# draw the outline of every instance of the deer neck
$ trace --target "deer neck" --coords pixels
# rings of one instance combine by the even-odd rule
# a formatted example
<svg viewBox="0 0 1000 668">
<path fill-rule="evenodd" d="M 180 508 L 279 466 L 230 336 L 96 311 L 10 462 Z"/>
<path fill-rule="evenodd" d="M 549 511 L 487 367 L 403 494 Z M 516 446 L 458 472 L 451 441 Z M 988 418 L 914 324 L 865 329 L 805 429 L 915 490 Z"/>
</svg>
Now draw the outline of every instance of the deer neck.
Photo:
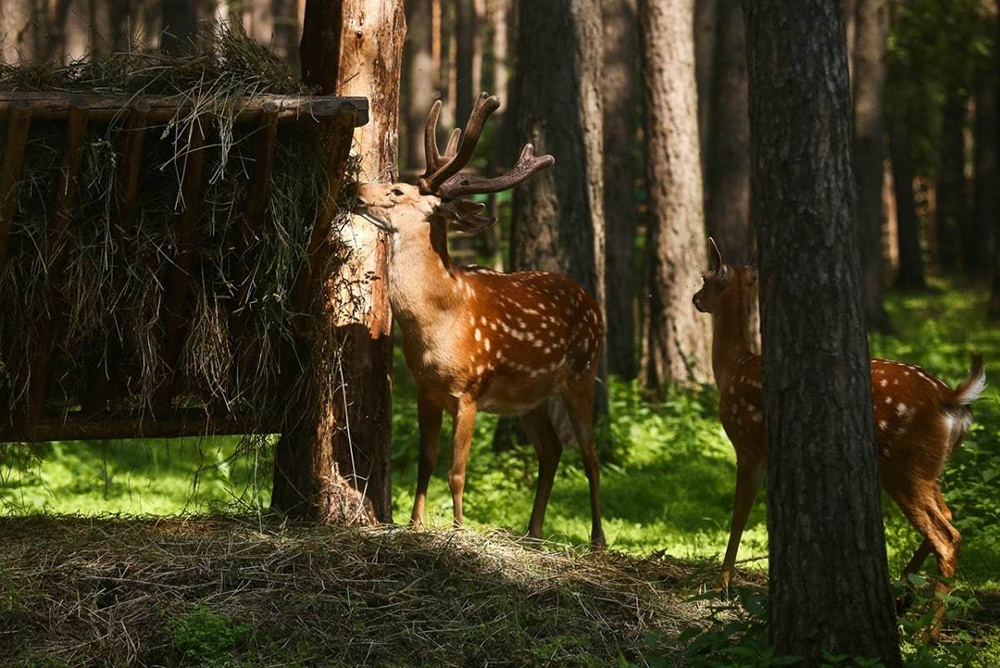
<svg viewBox="0 0 1000 668">
<path fill-rule="evenodd" d="M 433 337 L 438 326 L 445 320 L 442 316 L 457 309 L 467 297 L 453 267 L 447 246 L 446 226 L 443 220 L 432 218 L 430 222 L 401 232 L 396 236 L 389 265 L 389 295 L 394 315 L 407 337 Z"/>
<path fill-rule="evenodd" d="M 719 307 L 712 313 L 713 333 L 713 371 L 717 385 L 721 389 L 727 382 L 741 359 L 752 353 L 749 343 L 749 329 L 747 313 L 747 297 L 745 290 L 732 289 L 733 295 L 721 300 Z"/>
</svg>

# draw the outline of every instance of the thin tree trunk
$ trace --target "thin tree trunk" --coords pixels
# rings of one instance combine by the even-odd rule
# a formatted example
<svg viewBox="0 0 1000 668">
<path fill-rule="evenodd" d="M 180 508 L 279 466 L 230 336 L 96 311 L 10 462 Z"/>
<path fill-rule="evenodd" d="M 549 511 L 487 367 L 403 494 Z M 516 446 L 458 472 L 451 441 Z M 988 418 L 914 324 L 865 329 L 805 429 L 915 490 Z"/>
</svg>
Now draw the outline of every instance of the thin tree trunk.
<svg viewBox="0 0 1000 668">
<path fill-rule="evenodd" d="M 285 59 L 291 65 L 294 61 L 295 48 L 299 33 L 298 0 L 270 0 L 273 19 L 273 37 L 271 41 L 271 47 L 278 56 Z"/>
<path fill-rule="evenodd" d="M 901 666 L 895 615 L 890 595 L 875 447 L 867 344 L 864 322 L 855 213 L 855 185 L 851 161 L 850 93 L 843 17 L 837 5 L 821 0 L 752 0 L 746 5 L 751 137 L 752 191 L 759 246 L 763 347 L 764 420 L 768 452 L 768 500 L 770 635 L 777 654 L 804 656 L 803 666 L 823 666 L 822 652 L 879 658 L 890 668 Z"/>
<path fill-rule="evenodd" d="M 423 133 L 427 115 L 435 99 L 435 76 L 432 49 L 432 0 L 409 0 L 406 4 L 408 29 L 406 39 L 403 66 L 403 80 L 406 94 L 405 99 L 406 166 L 411 169 L 419 169 L 424 167 L 424 154 Z"/>
<path fill-rule="evenodd" d="M 604 28 L 603 84 L 604 204 L 606 223 L 606 282 L 609 372 L 629 380 L 636 376 L 635 329 L 635 301 L 633 256 L 636 229 L 634 196 L 635 184 L 634 156 L 638 55 L 635 42 L 637 5 L 635 0 L 605 0 L 602 7 Z"/>
<path fill-rule="evenodd" d="M 993 235 L 994 222 L 1000 213 L 997 185 L 1000 181 L 995 151 L 997 124 L 997 71 L 984 63 L 977 68 L 975 86 L 974 174 L 973 216 L 967 256 L 969 261 L 968 272 L 972 277 L 981 278 L 987 276 L 993 254 L 992 248 L 999 240 Z M 995 45 L 994 49 L 1000 49 L 1000 45 Z"/>
<path fill-rule="evenodd" d="M 993 257 L 993 282 L 988 310 L 988 314 L 991 319 L 1000 319 L 1000 210 L 994 219 L 994 235 L 996 240 Z M 1000 166 L 1000 84 L 996 88 L 996 96 L 995 106 L 997 111 L 995 118 L 996 126 L 994 132 L 994 162 Z M 998 20 L 995 35 L 994 59 L 996 64 L 994 71 L 1000 71 L 1000 20 Z M 996 0 L 997 15 L 1000 15 L 1000 0 Z"/>
<path fill-rule="evenodd" d="M 303 419 L 284 432 L 277 446 L 272 505 L 294 516 L 319 521 L 390 522 L 392 509 L 390 475 L 391 402 L 390 379 L 392 352 L 390 311 L 386 285 L 388 252 L 387 240 L 370 225 L 354 217 L 350 230 L 339 239 L 349 247 L 350 255 L 327 285 L 325 299 L 334 305 L 322 327 L 331 328 L 333 341 L 340 347 L 335 382 L 330 384 L 329 363 L 305 365 L 316 400 L 310 403 Z M 356 131 L 354 139 L 363 181 L 395 180 L 400 73 L 405 26 L 402 0 L 343 0 L 339 3 L 308 0 L 300 55 L 307 83 L 320 86 L 321 91 L 343 96 L 362 95 L 369 97 L 370 123 Z M 339 37 L 343 48 L 335 49 L 329 37 Z"/>
<path fill-rule="evenodd" d="M 456 94 L 455 101 L 455 118 L 457 123 L 462 124 L 470 115 L 474 101 L 479 91 L 474 90 L 473 73 L 477 24 L 474 0 L 455 0 L 455 36 L 456 42 L 455 75 Z"/>
<path fill-rule="evenodd" d="M 719 0 L 696 0 L 694 25 L 695 62 L 697 89 L 699 128 L 699 140 L 703 172 L 707 173 L 706 161 L 710 150 L 711 91 L 714 71 L 714 60 L 717 49 L 716 43 L 717 33 L 717 16 Z"/>
<path fill-rule="evenodd" d="M 889 15 L 888 0 L 856 0 L 856 9 L 853 89 L 854 93 L 854 163 L 858 198 L 857 221 L 861 252 L 865 320 L 868 330 L 885 331 L 889 325 L 883 294 L 884 268 L 883 237 L 883 180 L 884 174 L 883 137 L 883 119 Z"/>
<path fill-rule="evenodd" d="M 693 2 L 689 0 L 639 0 L 639 16 L 642 50 L 645 154 L 647 187 L 650 198 L 650 232 L 648 248 L 649 340 L 649 363 L 642 373 L 650 387 L 662 388 L 671 383 L 686 385 L 710 382 L 709 322 L 691 307 L 691 297 L 707 264 L 699 148 L 693 36 Z"/>
<path fill-rule="evenodd" d="M 898 229 L 898 249 L 899 263 L 895 284 L 898 288 L 908 290 L 921 290 L 926 288 L 922 255 L 919 236 L 919 218 L 917 214 L 913 187 L 915 172 L 910 135 L 906 119 L 897 117 L 900 113 L 889 114 L 889 142 Z"/>
<path fill-rule="evenodd" d="M 201 4 L 199 0 L 162 0 L 161 7 L 161 22 L 160 45 L 161 50 L 167 53 L 182 53 L 190 50 L 193 40 L 197 33 L 199 16 L 199 9 Z"/>
<path fill-rule="evenodd" d="M 938 264 L 945 272 L 957 269 L 960 250 L 964 250 L 965 243 L 960 243 L 966 224 L 966 186 L 964 170 L 965 158 L 964 128 L 966 117 L 966 103 L 956 85 L 951 86 L 943 106 L 939 171 L 936 178 L 936 228 Z"/>
</svg>

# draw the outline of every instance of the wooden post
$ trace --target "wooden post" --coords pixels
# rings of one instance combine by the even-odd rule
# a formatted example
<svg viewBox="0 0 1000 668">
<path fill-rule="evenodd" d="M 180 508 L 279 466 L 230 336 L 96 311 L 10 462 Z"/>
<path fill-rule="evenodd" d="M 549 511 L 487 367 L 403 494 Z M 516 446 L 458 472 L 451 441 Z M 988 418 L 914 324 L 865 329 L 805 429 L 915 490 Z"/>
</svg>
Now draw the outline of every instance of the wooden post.
<svg viewBox="0 0 1000 668">
<path fill-rule="evenodd" d="M 299 346 L 311 398 L 302 415 L 292 417 L 277 447 L 272 506 L 293 516 L 322 522 L 343 521 L 366 523 L 391 520 L 391 493 L 389 463 L 390 415 L 391 326 L 386 284 L 388 252 L 387 240 L 369 224 L 357 218 L 337 241 L 349 250 L 349 257 L 327 281 L 321 274 L 325 263 L 311 252 L 311 266 L 306 269 L 309 285 L 298 289 L 297 299 L 312 304 L 318 328 L 331 327 L 333 344 L 323 351 L 314 338 L 311 346 Z M 405 24 L 402 0 L 342 0 L 332 3 L 321 0 L 308 0 L 301 51 L 304 81 L 319 86 L 324 94 L 370 96 L 371 122 L 354 135 L 364 181 L 395 178 L 399 81 Z M 317 226 L 314 237 L 322 240 L 321 249 L 334 240 Z M 318 299 L 308 299 L 309 292 L 322 288 Z M 318 223 L 327 225 L 332 217 L 325 214 Z M 332 154 L 338 149 L 335 141 L 328 147 Z"/>
</svg>

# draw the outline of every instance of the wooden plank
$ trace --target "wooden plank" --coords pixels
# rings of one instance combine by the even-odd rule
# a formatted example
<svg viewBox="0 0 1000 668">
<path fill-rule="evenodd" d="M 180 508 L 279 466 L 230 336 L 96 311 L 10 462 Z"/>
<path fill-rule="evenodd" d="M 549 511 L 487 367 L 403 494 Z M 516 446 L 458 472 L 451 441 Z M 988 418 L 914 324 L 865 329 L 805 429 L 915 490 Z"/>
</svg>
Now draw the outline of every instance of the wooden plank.
<svg viewBox="0 0 1000 668">
<path fill-rule="evenodd" d="M 13 216 L 17 206 L 16 186 L 21 177 L 23 162 L 31 120 L 31 112 L 25 103 L 10 108 L 7 114 L 7 129 L 2 166 L 0 166 L 0 272 L 5 267 L 8 255 Z"/>
<path fill-rule="evenodd" d="M 116 265 L 115 280 L 121 285 L 124 281 L 120 269 L 126 265 L 128 256 L 132 251 L 131 247 L 142 154 L 148 121 L 149 105 L 140 100 L 133 107 L 123 129 L 125 137 L 118 177 L 119 189 L 115 196 L 116 205 L 111 212 L 112 231 L 116 241 Z M 83 413 L 93 416 L 106 412 L 111 392 L 113 374 L 118 385 L 122 380 L 117 373 L 117 364 L 122 355 L 121 344 L 116 340 L 109 340 L 105 347 L 106 358 L 102 356 L 88 364 L 87 390 L 81 401 Z"/>
<path fill-rule="evenodd" d="M 195 227 L 200 211 L 200 199 L 205 151 L 203 149 L 211 121 L 209 115 L 203 115 L 192 127 L 187 153 L 184 160 L 181 190 L 184 208 L 176 218 L 176 229 L 177 243 L 176 254 L 171 265 L 167 282 L 167 292 L 164 299 L 165 321 L 164 357 L 169 367 L 172 378 L 167 380 L 155 397 L 154 404 L 159 411 L 167 410 L 174 395 L 180 356 L 186 331 L 186 316 L 185 309 L 188 299 L 190 277 L 197 255 Z"/>
<path fill-rule="evenodd" d="M 16 428 L 4 424 L 0 429 L 0 442 L 36 442 L 143 438 L 173 438 L 276 433 L 277 424 L 255 424 L 230 418 L 208 418 L 201 409 L 188 409 L 160 416 L 157 420 L 150 416 L 136 417 L 91 419 L 79 414 L 73 414 L 57 420 L 48 420 Z"/>
<path fill-rule="evenodd" d="M 34 119 L 65 119 L 72 108 L 82 109 L 88 112 L 91 120 L 98 121 L 110 120 L 125 115 L 135 102 L 141 100 L 150 106 L 149 121 L 164 121 L 173 118 L 179 110 L 192 110 L 193 106 L 190 99 L 183 96 L 136 96 L 54 91 L 50 92 L 0 92 L 0 112 L 27 103 Z M 236 115 L 237 121 L 257 121 L 265 109 L 272 107 L 277 108 L 279 121 L 314 118 L 318 119 L 336 117 L 342 109 L 349 108 L 355 111 L 354 119 L 355 127 L 368 123 L 368 99 L 363 97 L 263 95 L 246 99 L 243 107 Z M 199 105 L 200 113 L 204 105 Z"/>
<path fill-rule="evenodd" d="M 82 109 L 71 109 L 68 122 L 67 141 L 60 170 L 56 178 L 55 205 L 48 241 L 46 283 L 45 289 L 50 300 L 54 300 L 62 286 L 66 264 L 65 251 L 66 242 L 78 191 L 78 178 L 87 131 L 88 118 L 87 111 Z M 57 323 L 55 314 L 51 312 L 38 323 L 37 346 L 31 366 L 27 399 L 27 421 L 30 425 L 39 418 L 41 414 L 48 369 L 57 333 Z"/>
<path fill-rule="evenodd" d="M 327 241 L 332 221 L 336 217 L 337 201 L 343 183 L 353 137 L 350 129 L 357 126 L 353 117 L 353 110 L 346 108 L 334 120 L 331 127 L 322 130 L 327 139 L 334 142 L 329 152 L 327 194 L 314 224 L 304 264 L 298 274 L 292 295 L 293 308 L 297 312 L 306 312 L 310 306 L 318 286 L 320 270 L 328 258 L 329 250 Z"/>
</svg>

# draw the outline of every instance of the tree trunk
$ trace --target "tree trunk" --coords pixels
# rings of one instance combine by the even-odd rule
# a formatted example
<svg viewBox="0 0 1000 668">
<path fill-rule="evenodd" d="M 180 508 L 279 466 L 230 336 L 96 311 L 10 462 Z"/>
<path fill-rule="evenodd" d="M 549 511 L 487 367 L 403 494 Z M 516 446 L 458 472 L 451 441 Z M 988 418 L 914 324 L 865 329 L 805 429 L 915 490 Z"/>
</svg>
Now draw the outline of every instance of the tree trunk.
<svg viewBox="0 0 1000 668">
<path fill-rule="evenodd" d="M 965 244 L 960 242 L 966 226 L 966 187 L 964 170 L 965 160 L 965 150 L 964 129 L 966 117 L 966 103 L 957 86 L 953 85 L 947 94 L 942 113 L 941 143 L 939 169 L 936 179 L 936 228 L 938 263 L 943 271 L 953 271 L 958 268 L 959 251 L 965 249 Z"/>
<path fill-rule="evenodd" d="M 888 0 L 856 0 L 856 9 L 853 88 L 854 94 L 854 166 L 857 185 L 857 210 L 858 236 L 861 247 L 862 280 L 866 326 L 870 330 L 886 331 L 889 324 L 883 296 L 884 265 L 883 242 L 883 179 L 884 175 L 883 136 L 883 116 L 889 19 Z"/>
<path fill-rule="evenodd" d="M 1000 210 L 994 218 L 994 237 L 996 241 L 994 246 L 993 261 L 993 281 L 990 300 L 988 308 L 988 314 L 991 319 L 1000 319 Z M 994 162 L 1000 166 L 1000 84 L 996 89 L 995 107 L 997 111 L 994 119 L 997 124 L 994 131 Z M 994 50 L 995 72 L 1000 71 L 1000 20 L 998 20 L 995 33 Z M 997 12 L 1000 16 L 1000 0 L 996 0 Z"/>
<path fill-rule="evenodd" d="M 974 174 L 974 186 L 972 228 L 970 232 L 969 262 L 968 271 L 971 276 L 979 278 L 988 275 L 993 245 L 1000 242 L 993 234 L 994 222 L 1000 213 L 997 185 L 1000 181 L 995 151 L 997 126 L 997 72 L 990 64 L 984 63 L 977 67 L 975 86 Z M 993 49 L 1000 49 L 1000 45 L 995 45 Z"/>
<path fill-rule="evenodd" d="M 533 143 L 537 153 L 551 153 L 557 160 L 555 168 L 543 171 L 519 186 L 514 194 L 511 239 L 511 268 L 516 269 L 539 269 L 566 273 L 597 300 L 604 314 L 605 224 L 603 205 L 603 147 L 601 81 L 602 18 L 599 0 L 519 0 L 516 73 L 511 82 L 519 89 L 514 94 L 517 104 L 515 134 L 517 145 Z M 598 411 L 607 413 L 606 383 L 598 383 Z M 606 375 L 606 356 L 601 364 L 600 376 Z"/>
<path fill-rule="evenodd" d="M 34 14 L 32 0 L 4 0 L 0 5 L 0 62 L 11 64 L 17 64 L 24 60 L 30 60 L 35 53 L 36 47 L 33 40 L 34 32 L 31 27 Z"/>
<path fill-rule="evenodd" d="M 636 229 L 634 197 L 635 182 L 634 157 L 638 57 L 635 41 L 637 0 L 605 0 L 602 8 L 604 28 L 603 82 L 604 204 L 606 223 L 606 283 L 609 372 L 629 380 L 636 376 L 635 333 L 635 301 L 633 255 Z"/>
<path fill-rule="evenodd" d="M 702 159 L 703 172 L 707 172 L 706 160 L 709 154 L 711 106 L 711 92 L 714 70 L 714 59 L 716 52 L 718 0 L 696 0 L 695 5 L 694 32 L 696 80 L 698 102 L 699 142 Z"/>
<path fill-rule="evenodd" d="M 286 60 L 291 65 L 294 61 L 295 48 L 299 33 L 299 23 L 298 0 L 270 0 L 273 19 L 273 37 L 271 41 L 271 47 L 278 56 Z"/>
<path fill-rule="evenodd" d="M 746 5 L 751 137 L 752 191 L 759 246 L 763 347 L 764 420 L 768 452 L 768 500 L 770 635 L 778 655 L 803 655 L 805 666 L 822 666 L 821 651 L 880 659 L 891 668 L 901 666 L 895 617 L 890 594 L 875 446 L 867 344 L 864 326 L 855 213 L 855 185 L 851 161 L 850 92 L 843 18 L 838 5 L 821 0 L 753 0 Z"/>
<path fill-rule="evenodd" d="M 474 0 L 455 0 L 455 21 L 456 55 L 455 64 L 456 76 L 455 118 L 457 124 L 463 124 L 471 113 L 474 101 L 479 92 L 474 89 L 473 82 L 474 57 L 476 38 L 477 24 L 476 9 Z"/>
<path fill-rule="evenodd" d="M 921 290 L 926 288 L 922 255 L 919 236 L 919 218 L 917 214 L 913 186 L 915 174 L 913 150 L 907 121 L 899 111 L 888 116 L 889 126 L 889 142 L 898 229 L 898 249 L 899 265 L 895 283 L 896 287 L 906 290 Z"/>
<path fill-rule="evenodd" d="M 691 297 L 707 264 L 699 148 L 693 36 L 693 0 L 639 0 L 639 17 L 642 48 L 645 156 L 647 187 L 650 198 L 650 227 L 648 247 L 649 350 L 648 363 L 642 374 L 650 386 L 660 388 L 672 383 L 685 385 L 710 382 L 709 319 L 699 315 L 691 305 Z"/>
<path fill-rule="evenodd" d="M 303 419 L 284 432 L 277 446 L 273 506 L 293 516 L 317 521 L 390 522 L 392 509 L 390 475 L 391 402 L 390 379 L 392 355 L 390 310 L 386 285 L 388 241 L 369 224 L 355 217 L 340 241 L 348 245 L 351 255 L 327 285 L 326 302 L 336 304 L 325 325 L 339 349 L 337 383 L 329 383 L 327 371 L 321 364 L 305 366 L 319 400 L 311 403 Z M 370 122 L 355 133 L 354 139 L 363 181 L 395 180 L 400 69 L 405 28 L 402 0 L 343 0 L 339 3 L 308 0 L 301 50 L 306 82 L 320 86 L 323 93 L 369 96 Z M 329 36 L 339 36 L 343 49 L 334 49 Z M 303 499 L 302 486 L 310 493 Z M 296 490 L 296 483 L 307 482 Z"/>
<path fill-rule="evenodd" d="M 432 0 L 410 0 L 406 4 L 408 27 L 405 46 L 403 79 L 406 92 L 405 99 L 406 166 L 411 169 L 421 169 L 425 166 L 424 146 L 423 142 L 426 117 L 435 99 L 435 78 L 432 54 Z"/>
<path fill-rule="evenodd" d="M 183 53 L 190 50 L 193 40 L 197 34 L 200 15 L 199 10 L 202 3 L 198 0 L 162 0 L 161 7 L 161 18 L 160 49 L 166 53 Z"/>
</svg>

